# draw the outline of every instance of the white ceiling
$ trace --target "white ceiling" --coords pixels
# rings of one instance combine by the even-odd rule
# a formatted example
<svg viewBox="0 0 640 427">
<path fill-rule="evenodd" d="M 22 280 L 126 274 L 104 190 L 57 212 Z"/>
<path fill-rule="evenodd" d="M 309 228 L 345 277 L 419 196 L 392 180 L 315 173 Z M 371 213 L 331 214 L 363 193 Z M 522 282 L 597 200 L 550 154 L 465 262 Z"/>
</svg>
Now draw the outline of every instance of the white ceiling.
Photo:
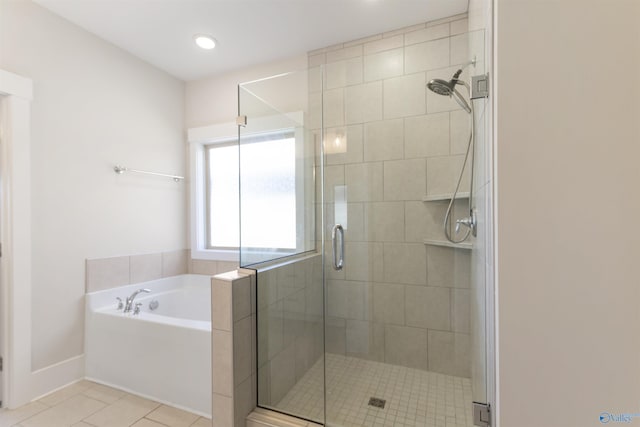
<svg viewBox="0 0 640 427">
<path fill-rule="evenodd" d="M 468 7 L 468 0 L 35 0 L 33 1 L 104 39 L 182 80 L 188 81 L 253 65 L 289 57 L 326 46 L 465 12 Z M 211 51 L 205 51 L 195 46 L 192 38 L 195 33 L 209 33 L 217 39 L 218 47 Z"/>
</svg>

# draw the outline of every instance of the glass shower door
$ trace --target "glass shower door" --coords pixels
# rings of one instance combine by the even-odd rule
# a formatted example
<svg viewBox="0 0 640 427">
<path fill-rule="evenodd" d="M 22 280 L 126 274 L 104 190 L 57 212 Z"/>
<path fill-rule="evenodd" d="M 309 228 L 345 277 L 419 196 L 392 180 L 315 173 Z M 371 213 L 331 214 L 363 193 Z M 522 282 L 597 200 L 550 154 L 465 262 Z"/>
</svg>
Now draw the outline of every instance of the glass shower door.
<svg viewBox="0 0 640 427">
<path fill-rule="evenodd" d="M 240 247 L 240 266 L 256 270 L 257 344 L 257 402 L 259 406 L 324 424 L 324 352 L 322 242 L 316 232 L 322 217 L 317 199 L 320 186 L 315 174 L 321 172 L 318 155 L 320 119 L 309 109 L 308 98 L 311 85 L 319 70 L 305 70 L 239 85 Z"/>
<path fill-rule="evenodd" d="M 382 62 L 384 54 L 351 48 L 347 60 L 337 54 L 327 56 L 323 95 L 325 257 L 325 362 L 326 424 L 333 426 L 473 425 L 472 406 L 476 391 L 484 390 L 484 305 L 471 274 L 483 274 L 472 266 L 476 242 L 473 237 L 459 245 L 447 241 L 442 224 L 464 164 L 472 116 L 452 99 L 427 91 L 426 83 L 433 79 L 447 79 L 469 62 L 469 34 L 463 33 L 432 41 L 402 47 L 385 54 L 389 62 Z M 470 165 L 465 168 L 460 188 L 453 204 L 453 223 L 469 215 Z M 337 224 L 344 230 L 344 266 L 337 270 L 332 262 L 334 258 L 333 231 Z M 434 63 L 428 52 L 435 45 L 447 50 L 446 62 Z M 459 77 L 465 81 L 478 72 L 469 67 Z M 406 66 L 393 68 L 395 62 Z M 379 70 L 370 65 L 380 63 Z M 468 103 L 469 96 L 461 89 Z"/>
</svg>

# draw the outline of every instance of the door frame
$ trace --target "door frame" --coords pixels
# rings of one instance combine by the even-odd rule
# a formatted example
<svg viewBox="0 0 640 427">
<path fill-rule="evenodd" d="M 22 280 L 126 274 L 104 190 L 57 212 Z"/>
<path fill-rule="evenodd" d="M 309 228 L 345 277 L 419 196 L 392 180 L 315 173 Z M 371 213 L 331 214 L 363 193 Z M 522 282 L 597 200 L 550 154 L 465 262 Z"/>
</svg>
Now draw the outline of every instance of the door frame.
<svg viewBox="0 0 640 427">
<path fill-rule="evenodd" d="M 2 256 L 0 260 L 0 291 L 1 295 L 0 322 L 4 369 L 1 386 L 4 407 L 13 408 L 23 405 L 31 400 L 31 238 L 30 147 L 30 111 L 33 94 L 33 80 L 0 69 L 0 125 L 2 132 L 2 141 L 0 148 L 1 195 L 0 208 L 0 237 L 2 241 Z"/>
</svg>

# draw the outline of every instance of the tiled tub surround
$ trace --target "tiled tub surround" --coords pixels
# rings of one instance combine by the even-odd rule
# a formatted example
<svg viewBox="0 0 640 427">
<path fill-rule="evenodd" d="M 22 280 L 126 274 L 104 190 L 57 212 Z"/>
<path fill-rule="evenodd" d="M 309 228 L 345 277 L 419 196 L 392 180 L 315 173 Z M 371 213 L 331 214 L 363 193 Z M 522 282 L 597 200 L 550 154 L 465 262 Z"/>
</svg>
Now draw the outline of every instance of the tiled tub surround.
<svg viewBox="0 0 640 427">
<path fill-rule="evenodd" d="M 86 345 L 85 352 L 86 370 L 85 375 L 91 380 L 124 390 L 209 417 L 211 413 L 211 280 L 209 275 L 179 275 L 86 294 Z M 139 294 L 135 301 L 141 305 L 139 314 L 127 313 L 117 308 L 116 297 L 124 299 L 140 288 L 148 288 L 152 292 Z M 158 307 L 152 310 L 149 304 L 154 300 Z"/>
<path fill-rule="evenodd" d="M 312 77 L 311 112 L 319 115 L 322 97 L 325 134 L 346 134 L 346 153 L 326 154 L 325 185 L 326 237 L 328 241 L 336 212 L 346 208 L 345 247 L 345 269 L 338 272 L 327 268 L 327 315 L 326 348 L 328 352 L 468 378 L 470 374 L 470 250 L 424 245 L 424 239 L 445 241 L 442 226 L 448 200 L 423 201 L 426 196 L 431 198 L 452 193 L 462 166 L 469 133 L 469 116 L 451 98 L 435 95 L 426 89 L 426 83 L 433 78 L 448 78 L 469 59 L 466 15 L 461 15 L 322 49 L 309 54 L 309 67 L 325 64 L 324 95 L 318 74 Z M 456 201 L 457 218 L 464 216 L 467 199 Z M 468 191 L 468 172 L 463 180 L 462 191 Z M 461 77 L 467 81 L 470 73 L 469 67 Z"/>
<path fill-rule="evenodd" d="M 256 396 L 257 386 L 256 381 L 255 314 L 255 274 L 249 270 L 239 270 L 217 275 L 211 281 L 212 351 L 212 419 L 213 427 L 245 427 L 247 415 L 256 407 Z"/>
<path fill-rule="evenodd" d="M 135 283 L 143 282 L 188 273 L 214 275 L 234 270 L 238 267 L 238 262 L 191 259 L 189 250 L 181 250 L 126 256 L 90 259 L 86 259 L 86 271 L 85 286 L 86 292 L 94 292 Z"/>
</svg>

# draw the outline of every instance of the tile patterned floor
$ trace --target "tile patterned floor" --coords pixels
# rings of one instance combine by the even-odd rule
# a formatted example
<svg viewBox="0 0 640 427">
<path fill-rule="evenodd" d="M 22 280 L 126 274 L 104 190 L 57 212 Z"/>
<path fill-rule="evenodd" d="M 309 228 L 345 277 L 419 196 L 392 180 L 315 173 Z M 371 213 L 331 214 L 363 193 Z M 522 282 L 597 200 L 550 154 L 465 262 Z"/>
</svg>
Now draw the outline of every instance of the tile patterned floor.
<svg viewBox="0 0 640 427">
<path fill-rule="evenodd" d="M 327 376 L 327 417 L 329 426 L 356 427 L 387 427 L 473 427 L 471 406 L 472 398 L 470 379 L 333 354 L 327 354 L 326 362 Z M 319 420 L 323 418 L 322 373 L 322 358 L 304 376 L 275 407 L 294 414 L 305 414 L 308 418 Z M 384 409 L 375 408 L 368 404 L 371 397 L 387 400 Z"/>
<path fill-rule="evenodd" d="M 159 427 L 211 427 L 211 420 L 200 416 L 89 381 L 82 381 L 71 385 L 17 409 L 0 411 L 0 427 Z"/>
</svg>

